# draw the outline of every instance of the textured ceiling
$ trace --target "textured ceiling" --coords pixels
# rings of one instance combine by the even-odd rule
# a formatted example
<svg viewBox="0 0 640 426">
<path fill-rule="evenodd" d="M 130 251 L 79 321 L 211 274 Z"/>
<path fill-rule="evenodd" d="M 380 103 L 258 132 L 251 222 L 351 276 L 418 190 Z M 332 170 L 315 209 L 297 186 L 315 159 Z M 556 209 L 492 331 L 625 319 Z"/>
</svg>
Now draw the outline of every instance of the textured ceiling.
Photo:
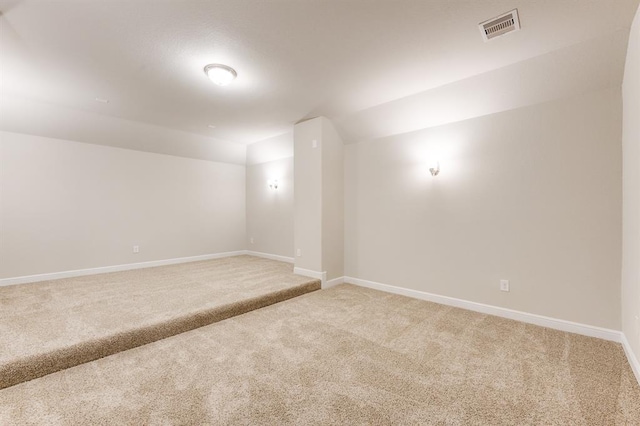
<svg viewBox="0 0 640 426">
<path fill-rule="evenodd" d="M 342 123 L 344 128 L 357 136 L 371 136 L 359 126 L 366 126 L 366 110 L 378 121 L 380 105 L 446 86 L 541 56 L 552 68 L 560 58 L 550 53 L 619 33 L 622 46 L 639 0 L 385 0 L 228 0 L 224 1 L 110 0 L 1 0 L 0 57 L 3 97 L 20 98 L 172 129 L 230 142 L 250 143 L 290 131 L 294 122 L 321 114 Z M 484 44 L 476 24 L 517 6 L 523 30 Z M 209 82 L 201 69 L 211 62 L 227 63 L 238 71 L 238 79 L 229 87 L 217 87 Z M 608 67 L 607 63 L 586 61 L 586 67 Z M 500 86 L 501 82 L 479 78 L 478 83 Z M 109 99 L 109 104 L 95 102 L 96 97 Z M 618 58 L 612 66 L 620 69 Z M 562 91 L 562 83 L 552 86 Z M 606 53 L 595 49 L 592 54 Z"/>
</svg>

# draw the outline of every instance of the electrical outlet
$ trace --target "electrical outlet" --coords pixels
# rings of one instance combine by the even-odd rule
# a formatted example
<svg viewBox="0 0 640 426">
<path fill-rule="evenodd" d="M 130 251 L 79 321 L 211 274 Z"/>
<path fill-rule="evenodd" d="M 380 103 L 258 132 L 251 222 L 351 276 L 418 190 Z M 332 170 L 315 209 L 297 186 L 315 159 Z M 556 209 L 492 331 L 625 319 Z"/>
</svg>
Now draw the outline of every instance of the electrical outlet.
<svg viewBox="0 0 640 426">
<path fill-rule="evenodd" d="M 133 253 L 139 253 L 139 247 L 138 245 L 134 245 L 133 248 Z"/>
<path fill-rule="evenodd" d="M 298 248 L 296 252 L 297 256 L 300 257 L 302 256 L 301 251 L 302 250 Z"/>
<path fill-rule="evenodd" d="M 316 140 L 312 140 L 312 148 L 317 148 L 318 146 L 318 141 Z"/>
<path fill-rule="evenodd" d="M 510 290 L 509 280 L 503 280 L 500 280 L 500 290 L 505 292 L 509 292 Z"/>
<path fill-rule="evenodd" d="M 254 239 L 252 236 L 250 239 L 250 244 L 254 244 Z"/>
</svg>

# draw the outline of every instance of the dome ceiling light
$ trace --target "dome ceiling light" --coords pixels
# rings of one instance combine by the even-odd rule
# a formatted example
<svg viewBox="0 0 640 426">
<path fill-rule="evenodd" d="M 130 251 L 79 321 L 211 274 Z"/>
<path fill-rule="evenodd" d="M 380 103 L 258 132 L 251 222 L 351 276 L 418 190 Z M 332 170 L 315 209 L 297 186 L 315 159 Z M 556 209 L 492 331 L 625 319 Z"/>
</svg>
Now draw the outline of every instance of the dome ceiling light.
<svg viewBox="0 0 640 426">
<path fill-rule="evenodd" d="M 232 82 L 237 76 L 237 72 L 232 68 L 226 65 L 220 64 L 209 64 L 204 67 L 204 71 L 210 80 L 217 85 L 222 86 L 226 86 Z"/>
</svg>

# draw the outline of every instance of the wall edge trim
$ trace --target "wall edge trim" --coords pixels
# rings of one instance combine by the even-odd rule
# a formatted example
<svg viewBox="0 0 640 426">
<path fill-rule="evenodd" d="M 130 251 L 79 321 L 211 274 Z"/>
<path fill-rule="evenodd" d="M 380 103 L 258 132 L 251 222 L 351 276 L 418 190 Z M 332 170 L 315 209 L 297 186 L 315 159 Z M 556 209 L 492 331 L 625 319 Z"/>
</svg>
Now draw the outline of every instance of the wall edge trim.
<svg viewBox="0 0 640 426">
<path fill-rule="evenodd" d="M 340 277 L 329 280 L 325 282 L 323 282 L 322 289 L 325 289 L 333 287 L 344 283 L 345 281 L 345 277 L 343 276 L 344 277 Z"/>
<path fill-rule="evenodd" d="M 268 253 L 252 251 L 247 249 L 246 254 L 249 255 L 278 261 L 290 263 L 294 263 L 294 258 L 285 256 L 272 254 Z"/>
<path fill-rule="evenodd" d="M 621 332 L 621 341 L 623 348 L 632 370 L 638 383 L 640 384 L 640 361 L 634 352 L 625 334 Z"/>
<path fill-rule="evenodd" d="M 297 267 L 294 267 L 294 274 L 296 274 L 312 278 L 319 279 L 320 279 L 322 283 L 322 287 L 324 288 L 326 281 L 326 271 L 320 272 Z"/>
<path fill-rule="evenodd" d="M 237 251 L 225 252 L 185 257 L 126 264 L 66 271 L 64 271 L 0 279 L 0 287 L 5 286 L 15 285 L 67 278 L 82 276 L 124 271 L 191 262 L 204 260 L 208 260 L 235 256 L 247 254 L 246 249 Z"/>
<path fill-rule="evenodd" d="M 544 316 L 476 302 L 409 289 L 351 277 L 345 276 L 344 282 L 373 289 L 432 302 L 505 318 L 553 329 L 611 341 L 623 344 L 623 335 L 621 331 L 615 330 Z"/>
</svg>

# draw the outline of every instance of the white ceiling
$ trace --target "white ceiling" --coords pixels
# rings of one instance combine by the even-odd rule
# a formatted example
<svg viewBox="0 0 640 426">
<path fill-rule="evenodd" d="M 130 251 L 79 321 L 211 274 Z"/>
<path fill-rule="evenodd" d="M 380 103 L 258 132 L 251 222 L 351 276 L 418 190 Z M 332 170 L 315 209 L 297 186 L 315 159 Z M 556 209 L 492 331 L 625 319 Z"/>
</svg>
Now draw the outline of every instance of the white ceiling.
<svg viewBox="0 0 640 426">
<path fill-rule="evenodd" d="M 355 137 L 372 136 L 360 128 L 365 113 L 379 121 L 381 104 L 422 93 L 437 93 L 437 88 L 463 80 L 474 81 L 474 77 L 540 57 L 552 68 L 564 55 L 552 55 L 575 46 L 592 46 L 591 55 L 606 54 L 609 44 L 592 42 L 607 37 L 618 40 L 611 68 L 619 75 L 621 51 L 639 0 L 225 0 L 190 1 L 146 0 L 0 0 L 2 14 L 0 33 L 1 96 L 8 98 L 22 98 L 223 140 L 247 144 L 290 131 L 293 124 L 302 119 L 322 115 L 336 120 Z M 523 30 L 484 44 L 476 24 L 517 7 Z M 208 63 L 225 63 L 237 69 L 238 79 L 229 87 L 217 87 L 208 81 L 202 69 Z M 583 62 L 574 66 L 607 67 L 610 61 Z M 496 81 L 478 78 L 478 84 L 501 84 Z M 570 64 L 565 64 L 564 75 L 571 75 Z M 95 102 L 96 97 L 109 99 L 107 104 Z M 553 88 L 563 89 L 556 81 Z M 361 124 L 349 124 L 350 118 Z"/>
</svg>

